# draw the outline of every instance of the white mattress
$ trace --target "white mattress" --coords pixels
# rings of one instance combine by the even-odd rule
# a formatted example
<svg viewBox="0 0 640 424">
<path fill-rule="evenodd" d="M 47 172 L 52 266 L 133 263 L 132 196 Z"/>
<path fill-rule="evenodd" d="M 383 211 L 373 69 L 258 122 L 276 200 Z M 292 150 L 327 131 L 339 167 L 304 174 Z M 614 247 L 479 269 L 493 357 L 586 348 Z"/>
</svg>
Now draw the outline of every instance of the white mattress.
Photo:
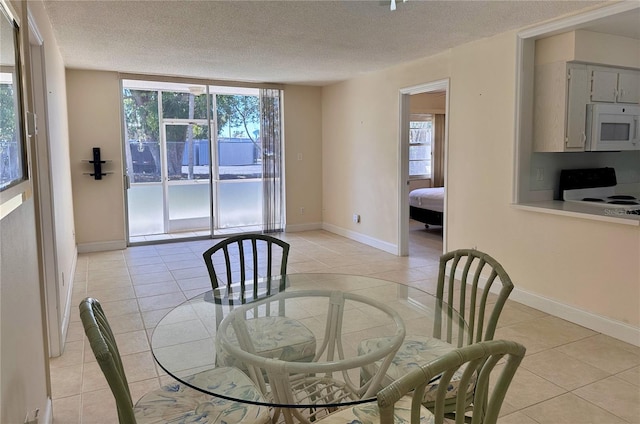
<svg viewBox="0 0 640 424">
<path fill-rule="evenodd" d="M 438 187 L 434 188 L 424 188 L 412 190 L 409 195 L 410 205 L 416 207 L 435 211 L 439 212 L 443 212 L 444 196 L 445 191 L 444 187 Z"/>
</svg>

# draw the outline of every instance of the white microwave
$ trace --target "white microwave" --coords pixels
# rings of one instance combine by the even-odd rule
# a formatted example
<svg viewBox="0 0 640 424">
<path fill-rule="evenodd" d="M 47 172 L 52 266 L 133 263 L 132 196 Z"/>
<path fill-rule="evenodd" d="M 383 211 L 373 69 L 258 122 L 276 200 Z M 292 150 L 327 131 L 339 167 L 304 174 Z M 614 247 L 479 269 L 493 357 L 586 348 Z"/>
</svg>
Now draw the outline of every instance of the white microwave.
<svg viewBox="0 0 640 424">
<path fill-rule="evenodd" d="M 640 150 L 640 106 L 635 105 L 613 104 L 587 104 L 586 133 L 586 140 L 585 151 L 609 151 Z"/>
</svg>

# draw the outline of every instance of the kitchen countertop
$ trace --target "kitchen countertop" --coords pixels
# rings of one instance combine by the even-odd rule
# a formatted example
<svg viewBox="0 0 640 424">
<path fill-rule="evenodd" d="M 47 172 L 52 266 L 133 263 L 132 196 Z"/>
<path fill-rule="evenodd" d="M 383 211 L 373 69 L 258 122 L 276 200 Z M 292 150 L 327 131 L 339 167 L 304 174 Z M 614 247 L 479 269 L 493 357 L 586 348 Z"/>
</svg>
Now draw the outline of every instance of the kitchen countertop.
<svg viewBox="0 0 640 424">
<path fill-rule="evenodd" d="M 517 208 L 530 211 L 560 215 L 592 220 L 615 223 L 640 227 L 640 215 L 622 213 L 615 209 L 603 209 L 602 207 L 592 206 L 585 204 L 555 200 L 517 204 L 512 205 Z"/>
</svg>

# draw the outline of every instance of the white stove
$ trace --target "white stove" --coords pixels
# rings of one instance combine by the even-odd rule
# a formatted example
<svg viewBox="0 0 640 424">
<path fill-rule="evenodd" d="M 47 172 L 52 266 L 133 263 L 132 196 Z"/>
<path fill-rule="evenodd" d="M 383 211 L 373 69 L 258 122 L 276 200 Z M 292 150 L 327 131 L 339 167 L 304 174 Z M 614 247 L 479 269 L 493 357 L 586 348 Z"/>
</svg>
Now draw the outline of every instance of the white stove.
<svg viewBox="0 0 640 424">
<path fill-rule="evenodd" d="M 629 214 L 640 215 L 640 193 L 618 193 L 615 171 L 613 168 L 596 168 L 592 169 L 566 170 L 561 171 L 560 184 L 560 190 L 563 201 L 579 203 L 602 211 L 603 215 L 624 215 Z"/>
</svg>

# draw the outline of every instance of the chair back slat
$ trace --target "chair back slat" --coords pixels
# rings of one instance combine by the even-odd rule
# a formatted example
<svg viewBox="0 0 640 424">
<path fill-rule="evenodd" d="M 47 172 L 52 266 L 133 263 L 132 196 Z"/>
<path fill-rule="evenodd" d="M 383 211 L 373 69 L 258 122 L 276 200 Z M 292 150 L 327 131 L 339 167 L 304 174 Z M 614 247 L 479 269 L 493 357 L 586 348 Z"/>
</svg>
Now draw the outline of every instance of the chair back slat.
<svg viewBox="0 0 640 424">
<path fill-rule="evenodd" d="M 258 286 L 258 259 L 260 253 L 257 248 L 257 243 L 256 239 L 251 239 L 250 242 L 251 248 L 252 268 L 252 289 L 255 294 Z"/>
<path fill-rule="evenodd" d="M 446 394 L 447 393 L 449 384 L 456 370 L 454 369 L 450 369 L 448 370 L 444 370 L 439 380 L 438 379 L 439 383 L 437 387 L 435 407 L 436 417 L 442 416 L 440 419 L 436 418 L 436 424 L 442 424 L 442 419 L 444 418 L 444 414 L 439 412 L 444 411 Z"/>
</svg>

